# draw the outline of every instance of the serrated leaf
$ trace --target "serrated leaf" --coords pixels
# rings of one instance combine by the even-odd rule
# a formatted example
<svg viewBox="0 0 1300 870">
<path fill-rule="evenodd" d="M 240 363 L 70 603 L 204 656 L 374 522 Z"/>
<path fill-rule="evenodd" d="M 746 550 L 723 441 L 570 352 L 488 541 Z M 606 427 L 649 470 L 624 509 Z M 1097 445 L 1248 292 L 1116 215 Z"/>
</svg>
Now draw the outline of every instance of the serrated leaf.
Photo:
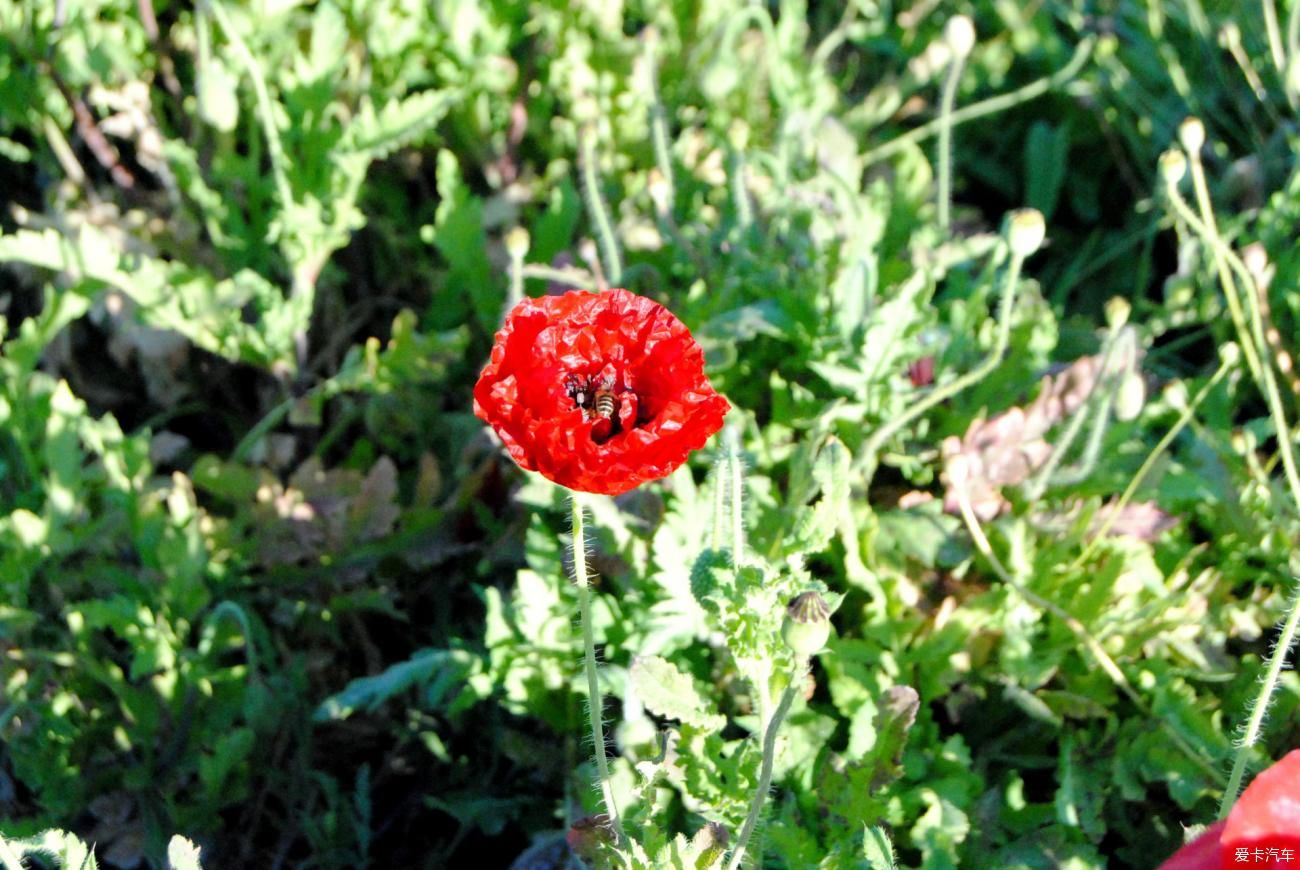
<svg viewBox="0 0 1300 870">
<path fill-rule="evenodd" d="M 672 719 L 710 731 L 718 730 L 725 726 L 725 717 L 710 711 L 711 706 L 698 690 L 692 677 L 683 673 L 671 662 L 657 656 L 637 657 L 633 662 L 628 675 L 633 687 L 647 708 L 657 715 Z"/>
<path fill-rule="evenodd" d="M 893 870 L 896 866 L 892 843 L 888 834 L 881 826 L 864 827 L 863 834 L 863 855 L 872 870 Z"/>
<path fill-rule="evenodd" d="M 391 666 L 378 675 L 355 679 L 340 692 L 328 698 L 317 707 L 313 717 L 317 722 L 345 719 L 357 710 L 373 711 L 391 698 L 417 685 L 430 684 L 430 704 L 436 706 L 450 684 L 464 680 L 473 669 L 475 661 L 470 653 L 458 650 L 428 650 L 409 659 Z"/>
<path fill-rule="evenodd" d="M 386 102 L 377 112 L 370 101 L 364 101 L 360 110 L 347 129 L 340 143 L 340 149 L 346 152 L 364 152 L 376 158 L 384 158 L 399 148 L 412 144 L 436 125 L 448 111 L 454 100 L 454 93 L 446 90 L 430 90 Z"/>
</svg>

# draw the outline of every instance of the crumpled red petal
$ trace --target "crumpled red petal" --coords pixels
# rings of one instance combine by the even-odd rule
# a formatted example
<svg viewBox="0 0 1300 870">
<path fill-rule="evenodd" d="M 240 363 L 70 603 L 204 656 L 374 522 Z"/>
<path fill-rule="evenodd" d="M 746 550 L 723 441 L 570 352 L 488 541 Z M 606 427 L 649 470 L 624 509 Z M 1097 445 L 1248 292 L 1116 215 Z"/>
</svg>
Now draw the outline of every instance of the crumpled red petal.
<svg viewBox="0 0 1300 870">
<path fill-rule="evenodd" d="M 730 404 L 713 390 L 705 375 L 703 352 L 684 324 L 659 303 L 619 288 L 597 293 L 579 291 L 521 301 L 509 314 L 496 336 L 491 356 L 474 388 L 474 413 L 494 428 L 517 463 L 571 489 L 614 496 L 671 473 L 720 429 Z"/>
</svg>

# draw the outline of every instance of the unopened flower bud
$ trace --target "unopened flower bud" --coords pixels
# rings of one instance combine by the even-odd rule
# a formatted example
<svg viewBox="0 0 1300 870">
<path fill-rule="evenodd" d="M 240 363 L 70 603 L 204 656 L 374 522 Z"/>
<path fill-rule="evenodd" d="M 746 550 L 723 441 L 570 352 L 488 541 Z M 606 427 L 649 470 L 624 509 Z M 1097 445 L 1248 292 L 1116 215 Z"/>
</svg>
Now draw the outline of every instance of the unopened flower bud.
<svg viewBox="0 0 1300 870">
<path fill-rule="evenodd" d="M 1042 214 L 1037 209 L 1027 208 L 1013 211 L 1009 214 L 1008 227 L 1008 242 L 1013 255 L 1023 258 L 1030 256 L 1039 249 L 1045 239 L 1045 222 Z"/>
<path fill-rule="evenodd" d="M 1204 125 L 1198 117 L 1190 116 L 1180 124 L 1178 132 L 1180 142 L 1190 155 L 1199 153 L 1206 140 L 1206 133 Z"/>
<path fill-rule="evenodd" d="M 1239 346 L 1234 342 L 1225 342 L 1219 349 L 1221 359 L 1223 364 L 1228 367 L 1235 367 L 1240 360 L 1241 354 Z"/>
<path fill-rule="evenodd" d="M 1187 160 L 1182 151 L 1171 148 L 1162 153 L 1159 159 L 1159 169 L 1165 184 L 1171 187 L 1177 186 L 1186 173 Z"/>
<path fill-rule="evenodd" d="M 1130 369 L 1121 379 L 1115 397 L 1115 418 L 1123 423 L 1135 420 L 1140 413 L 1145 401 L 1146 391 L 1145 381 L 1139 372 Z"/>
<path fill-rule="evenodd" d="M 963 59 L 969 55 L 976 43 L 976 32 L 971 18 L 965 15 L 956 15 L 948 20 L 945 27 L 944 36 L 946 43 L 957 59 Z"/>
<path fill-rule="evenodd" d="M 663 215 L 672 213 L 671 188 L 667 179 L 657 167 L 650 169 L 647 180 L 647 190 L 658 214 Z"/>
<path fill-rule="evenodd" d="M 823 598 L 816 591 L 806 591 L 790 601 L 782 627 L 782 636 L 789 648 L 799 657 L 809 657 L 819 652 L 826 643 L 830 632 L 829 609 Z"/>
<path fill-rule="evenodd" d="M 1164 390 L 1164 398 L 1171 408 L 1180 412 L 1185 410 L 1188 406 L 1189 397 L 1187 389 L 1183 382 L 1177 380 L 1169 383 Z"/>
<path fill-rule="evenodd" d="M 530 237 L 528 232 L 525 228 L 517 226 L 507 232 L 504 239 L 506 249 L 512 260 L 522 261 L 527 254 L 530 246 Z"/>
<path fill-rule="evenodd" d="M 1121 296 L 1111 297 L 1105 305 L 1105 312 L 1108 326 L 1113 330 L 1118 330 L 1126 324 L 1131 312 L 1131 304 Z"/>
<path fill-rule="evenodd" d="M 742 120 L 736 119 L 729 125 L 727 133 L 729 143 L 735 151 L 742 153 L 746 151 L 748 145 L 750 132 L 748 124 Z"/>
</svg>

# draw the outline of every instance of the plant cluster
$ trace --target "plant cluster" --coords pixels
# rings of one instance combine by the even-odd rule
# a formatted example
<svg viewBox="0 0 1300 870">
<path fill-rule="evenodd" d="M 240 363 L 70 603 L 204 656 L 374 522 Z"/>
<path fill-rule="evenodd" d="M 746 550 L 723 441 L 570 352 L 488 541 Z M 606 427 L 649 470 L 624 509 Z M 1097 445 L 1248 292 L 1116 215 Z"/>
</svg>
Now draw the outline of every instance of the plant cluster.
<svg viewBox="0 0 1300 870">
<path fill-rule="evenodd" d="M 1299 622 L 1296 324 L 1300 321 L 1300 4 L 1039 3 L 551 2 L 0 0 L 0 561 L 0 865 L 252 866 L 777 867 L 1148 867 L 1175 853 L 1203 823 L 1213 850 L 1294 782 L 1293 751 L 1300 682 L 1285 666 Z"/>
</svg>

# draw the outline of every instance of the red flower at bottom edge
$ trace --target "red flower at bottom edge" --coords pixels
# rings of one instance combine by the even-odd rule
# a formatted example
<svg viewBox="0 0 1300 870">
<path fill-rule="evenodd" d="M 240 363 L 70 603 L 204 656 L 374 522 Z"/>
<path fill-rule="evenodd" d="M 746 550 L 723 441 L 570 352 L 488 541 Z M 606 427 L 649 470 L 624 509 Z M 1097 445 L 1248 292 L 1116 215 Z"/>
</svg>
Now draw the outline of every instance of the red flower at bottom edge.
<svg viewBox="0 0 1300 870">
<path fill-rule="evenodd" d="M 1300 868 L 1300 749 L 1290 752 L 1282 759 L 1258 775 L 1242 794 L 1225 820 L 1216 823 L 1195 840 L 1183 847 L 1161 866 L 1160 870 L 1224 870 L 1232 868 Z"/>
<path fill-rule="evenodd" d="M 620 288 L 600 293 L 575 292 L 520 301 L 508 315 L 495 340 L 490 359 L 474 387 L 474 413 L 494 428 L 518 464 L 572 490 L 617 495 L 671 473 L 720 429 L 730 404 L 713 390 L 704 373 L 703 351 L 685 326 L 662 305 Z"/>
</svg>

